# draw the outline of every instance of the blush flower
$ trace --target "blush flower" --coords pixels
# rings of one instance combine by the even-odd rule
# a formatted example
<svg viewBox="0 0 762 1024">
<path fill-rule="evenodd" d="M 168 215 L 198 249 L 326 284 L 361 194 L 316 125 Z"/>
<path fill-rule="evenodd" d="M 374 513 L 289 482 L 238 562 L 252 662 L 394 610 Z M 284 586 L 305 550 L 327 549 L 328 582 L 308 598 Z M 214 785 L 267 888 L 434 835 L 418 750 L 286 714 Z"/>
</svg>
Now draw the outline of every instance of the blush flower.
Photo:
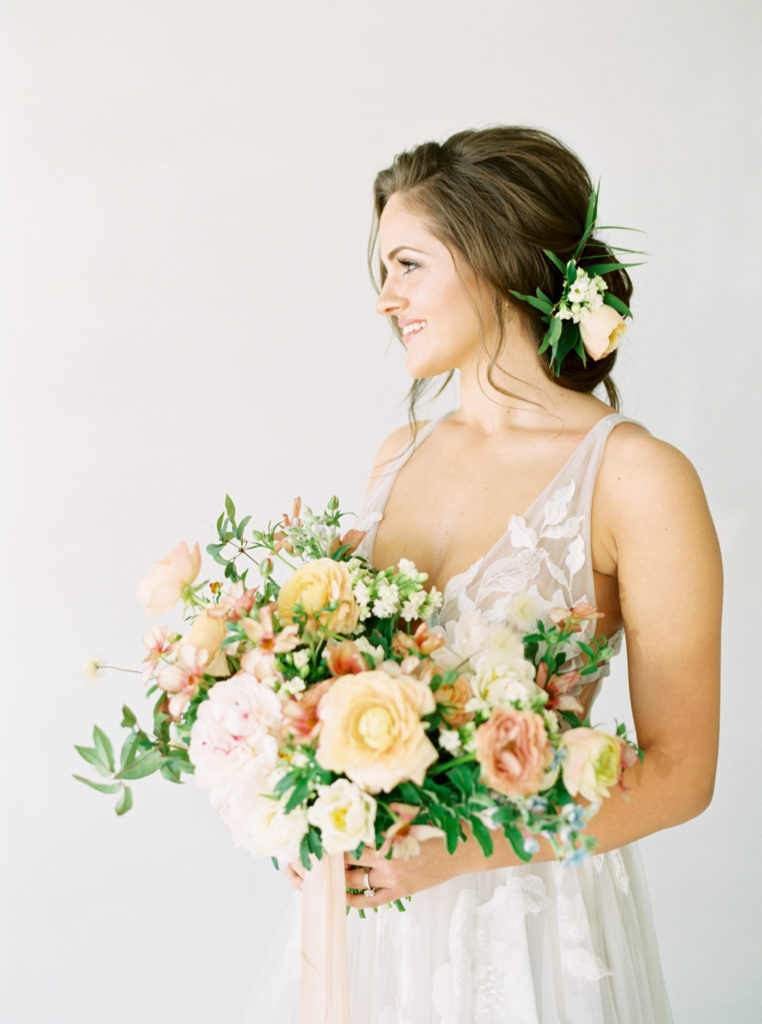
<svg viewBox="0 0 762 1024">
<path fill-rule="evenodd" d="M 553 761 L 553 752 L 548 740 L 542 716 L 531 712 L 517 710 L 511 707 L 498 707 L 489 719 L 476 730 L 476 756 L 483 769 L 484 781 L 493 789 L 508 796 L 531 796 L 540 792 Z"/>
<path fill-rule="evenodd" d="M 436 706 L 430 688 L 424 683 L 404 675 L 393 677 L 382 671 L 371 671 L 338 678 L 319 705 L 319 717 L 322 724 L 316 757 L 323 767 L 346 775 L 355 783 L 370 792 L 389 791 L 402 781 L 412 780 L 421 786 L 427 769 L 437 758 L 437 751 L 427 736 L 421 717 L 433 711 Z"/>
<path fill-rule="evenodd" d="M 177 650 L 177 659 L 175 664 L 164 665 L 157 673 L 157 685 L 168 694 L 168 712 L 175 721 L 179 719 L 198 691 L 204 675 L 207 670 L 208 654 L 206 650 L 196 648 L 193 644 L 182 643 Z"/>
<path fill-rule="evenodd" d="M 627 326 L 623 317 L 610 306 L 604 304 L 590 312 L 588 316 L 581 320 L 579 327 L 583 345 L 587 353 L 594 360 L 600 360 L 615 350 Z"/>
<path fill-rule="evenodd" d="M 321 701 L 328 691 L 335 679 L 327 679 L 306 689 L 298 698 L 290 699 L 282 706 L 283 724 L 283 733 L 299 742 L 309 742 L 317 736 L 320 730 L 319 708 Z"/>
<path fill-rule="evenodd" d="M 411 824 L 421 809 L 418 807 L 394 802 L 389 804 L 389 810 L 397 816 L 394 824 L 387 829 L 385 841 L 378 852 L 380 856 L 385 856 L 391 851 L 392 858 L 407 859 L 420 853 L 420 842 L 432 838 L 444 836 L 443 830 L 429 825 L 417 825 Z"/>
<path fill-rule="evenodd" d="M 559 710 L 572 712 L 580 716 L 584 713 L 583 705 L 569 692 L 580 684 L 582 678 L 579 671 L 571 671 L 560 674 L 554 674 L 548 677 L 548 665 L 542 661 L 537 671 L 536 684 L 549 695 L 544 708 L 552 711 Z"/>
<path fill-rule="evenodd" d="M 145 604 L 145 614 L 149 616 L 163 612 L 173 607 L 184 595 L 199 573 L 201 564 L 201 556 L 198 541 L 191 552 L 185 542 L 181 542 L 166 558 L 153 564 L 139 586 L 137 593 L 138 600 Z"/>
<path fill-rule="evenodd" d="M 563 733 L 561 737 L 561 745 L 566 754 L 562 767 L 563 782 L 570 795 L 574 797 L 578 794 L 592 802 L 608 796 L 610 789 L 619 782 L 621 755 L 621 744 L 618 738 L 588 727 L 579 727 Z"/>
</svg>

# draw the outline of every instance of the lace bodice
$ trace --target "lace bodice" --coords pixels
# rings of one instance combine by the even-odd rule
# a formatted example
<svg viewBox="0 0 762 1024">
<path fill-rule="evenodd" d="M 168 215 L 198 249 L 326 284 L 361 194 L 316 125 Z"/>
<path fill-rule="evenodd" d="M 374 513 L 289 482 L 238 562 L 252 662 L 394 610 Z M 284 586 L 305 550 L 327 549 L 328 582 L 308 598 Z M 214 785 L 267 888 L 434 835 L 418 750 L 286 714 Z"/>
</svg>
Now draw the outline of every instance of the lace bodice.
<svg viewBox="0 0 762 1024">
<path fill-rule="evenodd" d="M 443 624 L 475 608 L 494 620 L 504 619 L 514 611 L 520 595 L 528 594 L 548 606 L 569 607 L 581 601 L 596 602 L 591 552 L 591 509 L 594 488 L 605 445 L 612 430 L 627 418 L 615 413 L 604 417 L 590 429 L 567 462 L 522 515 L 512 515 L 502 536 L 486 553 L 463 572 L 450 579 L 445 588 L 439 622 Z M 371 560 L 376 532 L 396 477 L 416 449 L 445 417 L 440 417 L 421 428 L 414 445 L 399 453 L 371 491 L 359 516 L 356 528 L 367 531 L 357 553 Z M 616 651 L 620 648 L 622 631 L 618 630 L 609 640 Z M 608 672 L 605 668 L 598 675 L 586 677 L 586 682 L 597 682 Z"/>
</svg>

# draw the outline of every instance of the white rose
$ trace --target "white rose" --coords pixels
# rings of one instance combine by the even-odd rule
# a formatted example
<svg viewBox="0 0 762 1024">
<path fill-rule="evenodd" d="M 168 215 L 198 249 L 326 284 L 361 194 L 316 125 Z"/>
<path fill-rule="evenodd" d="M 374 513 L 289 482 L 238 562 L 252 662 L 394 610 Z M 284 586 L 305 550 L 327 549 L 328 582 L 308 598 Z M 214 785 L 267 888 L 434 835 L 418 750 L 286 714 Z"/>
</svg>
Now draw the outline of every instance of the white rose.
<svg viewBox="0 0 762 1024">
<path fill-rule="evenodd" d="M 220 816 L 230 829 L 236 844 L 246 849 L 254 856 L 271 856 L 288 862 L 298 857 L 300 843 L 308 828 L 307 815 L 305 808 L 298 807 L 289 813 L 285 813 L 283 804 L 265 792 L 258 792 L 256 787 L 233 787 L 218 806 Z"/>
<path fill-rule="evenodd" d="M 307 821 L 320 829 L 324 849 L 328 855 L 353 850 L 362 842 L 372 844 L 375 838 L 374 826 L 376 811 L 376 800 L 347 779 L 338 779 L 329 786 L 319 786 L 317 799 L 307 812 Z"/>
</svg>

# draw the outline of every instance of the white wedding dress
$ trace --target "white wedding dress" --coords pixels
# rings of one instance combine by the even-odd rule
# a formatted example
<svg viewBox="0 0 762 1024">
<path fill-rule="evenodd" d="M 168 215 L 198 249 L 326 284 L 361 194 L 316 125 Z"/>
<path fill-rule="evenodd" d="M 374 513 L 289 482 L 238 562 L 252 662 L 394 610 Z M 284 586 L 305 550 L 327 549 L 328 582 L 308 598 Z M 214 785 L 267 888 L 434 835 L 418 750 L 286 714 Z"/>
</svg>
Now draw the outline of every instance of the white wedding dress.
<svg viewBox="0 0 762 1024">
<path fill-rule="evenodd" d="M 347 917 L 350 983 L 351 1024 L 668 1024 L 672 1019 L 662 977 L 648 896 L 637 850 L 630 846 L 588 858 L 577 866 L 542 862 L 460 876 L 414 895 L 405 913 L 386 908 L 361 920 L 354 912 Z M 535 587 L 542 597 L 561 607 L 595 599 L 590 550 L 590 513 L 594 484 L 607 437 L 624 417 L 614 414 L 604 417 L 589 432 L 571 458 L 523 516 L 512 516 L 504 536 L 478 562 L 448 582 L 439 621 L 443 624 L 474 607 L 499 617 L 501 600 Z M 257 984 L 257 998 L 246 1019 L 253 1024 L 299 1024 L 299 899 L 298 894 Z M 404 451 L 370 493 L 356 527 L 367 531 L 358 553 L 371 556 L 375 532 L 397 473 L 413 452 Z M 416 447 L 424 441 L 440 420 L 432 421 L 417 434 Z M 598 689 L 603 673 L 585 683 Z"/>
</svg>

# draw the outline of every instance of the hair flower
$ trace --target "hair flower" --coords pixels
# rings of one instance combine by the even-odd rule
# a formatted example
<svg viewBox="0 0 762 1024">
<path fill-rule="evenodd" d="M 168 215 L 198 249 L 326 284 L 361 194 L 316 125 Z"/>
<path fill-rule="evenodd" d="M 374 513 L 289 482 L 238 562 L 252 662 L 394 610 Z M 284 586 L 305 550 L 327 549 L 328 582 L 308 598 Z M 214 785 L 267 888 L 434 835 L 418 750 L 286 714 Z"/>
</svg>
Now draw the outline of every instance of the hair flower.
<svg viewBox="0 0 762 1024">
<path fill-rule="evenodd" d="M 538 287 L 534 296 L 524 294 L 511 290 L 512 295 L 539 310 L 548 327 L 539 349 L 540 355 L 550 348 L 550 366 L 556 376 L 560 375 L 563 360 L 571 351 L 575 351 L 585 366 L 588 354 L 593 360 L 598 360 L 613 352 L 626 328 L 625 318 L 633 317 L 629 307 L 609 290 L 603 274 L 640 265 L 636 263 L 609 262 L 597 263 L 595 255 L 583 253 L 596 227 L 599 186 L 595 188 L 589 202 L 583 234 L 570 260 L 565 263 L 550 250 L 542 250 L 563 276 L 563 286 L 560 298 L 554 302 Z M 625 252 L 639 252 L 609 245 L 610 250 Z"/>
</svg>

